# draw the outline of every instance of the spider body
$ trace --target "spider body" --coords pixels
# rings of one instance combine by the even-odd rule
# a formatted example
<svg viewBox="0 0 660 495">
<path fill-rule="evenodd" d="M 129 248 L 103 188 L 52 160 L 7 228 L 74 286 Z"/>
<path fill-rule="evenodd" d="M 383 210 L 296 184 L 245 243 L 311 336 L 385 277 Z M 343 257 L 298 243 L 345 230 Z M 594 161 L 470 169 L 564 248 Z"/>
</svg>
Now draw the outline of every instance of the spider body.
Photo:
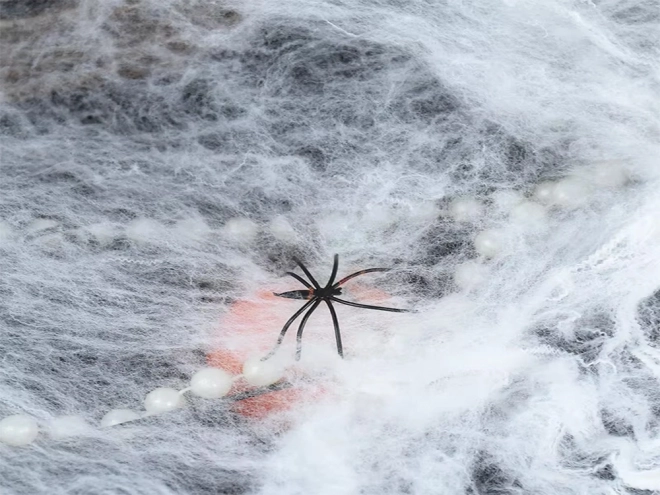
<svg viewBox="0 0 660 495">
<path fill-rule="evenodd" d="M 323 288 L 319 290 L 312 289 L 306 290 L 300 290 L 290 291 L 282 293 L 274 293 L 274 295 L 281 297 L 292 299 L 298 299 L 309 300 L 315 298 L 327 299 L 328 298 L 337 295 L 341 295 L 343 289 L 339 288 Z"/>
<path fill-rule="evenodd" d="M 295 257 L 294 260 L 306 275 L 309 281 L 293 272 L 286 273 L 306 286 L 307 290 L 296 290 L 273 294 L 277 296 L 290 299 L 299 299 L 307 301 L 285 324 L 272 351 L 262 359 L 265 360 L 271 357 L 281 344 L 289 328 L 298 317 L 306 311 L 299 326 L 296 339 L 296 360 L 300 360 L 302 335 L 306 324 L 309 318 L 322 302 L 326 304 L 329 310 L 333 323 L 338 355 L 343 358 L 343 350 L 339 325 L 333 302 L 359 308 L 393 312 L 406 312 L 410 310 L 361 304 L 343 300 L 336 297 L 342 293 L 342 285 L 354 278 L 361 275 L 374 272 L 388 272 L 389 268 L 372 268 L 359 271 L 349 275 L 335 283 L 338 267 L 338 255 L 334 254 L 332 273 L 326 286 L 321 287 L 303 263 Z"/>
</svg>

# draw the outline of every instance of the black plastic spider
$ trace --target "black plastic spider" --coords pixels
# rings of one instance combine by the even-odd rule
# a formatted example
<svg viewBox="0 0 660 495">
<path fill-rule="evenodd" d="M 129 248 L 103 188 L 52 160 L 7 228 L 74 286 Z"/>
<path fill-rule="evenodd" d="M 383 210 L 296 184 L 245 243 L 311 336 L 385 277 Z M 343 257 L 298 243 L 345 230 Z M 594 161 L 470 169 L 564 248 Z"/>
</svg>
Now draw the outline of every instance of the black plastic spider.
<svg viewBox="0 0 660 495">
<path fill-rule="evenodd" d="M 343 300 L 336 297 L 342 293 L 342 285 L 356 277 L 367 273 L 391 271 L 389 268 L 370 268 L 353 273 L 334 283 L 338 268 L 338 254 L 335 254 L 331 276 L 326 286 L 322 288 L 302 262 L 298 258 L 293 258 L 311 282 L 292 272 L 285 272 L 307 287 L 307 290 L 297 290 L 280 293 L 274 293 L 274 295 L 291 299 L 303 299 L 308 301 L 286 322 L 273 349 L 263 360 L 270 358 L 276 351 L 281 344 L 290 326 L 305 310 L 309 309 L 302 319 L 297 334 L 296 360 L 300 360 L 302 334 L 308 319 L 323 300 L 327 305 L 333 321 L 338 354 L 343 358 L 343 350 L 340 331 L 337 316 L 332 302 L 360 308 L 392 312 L 410 312 L 410 310 L 360 304 Z"/>
</svg>

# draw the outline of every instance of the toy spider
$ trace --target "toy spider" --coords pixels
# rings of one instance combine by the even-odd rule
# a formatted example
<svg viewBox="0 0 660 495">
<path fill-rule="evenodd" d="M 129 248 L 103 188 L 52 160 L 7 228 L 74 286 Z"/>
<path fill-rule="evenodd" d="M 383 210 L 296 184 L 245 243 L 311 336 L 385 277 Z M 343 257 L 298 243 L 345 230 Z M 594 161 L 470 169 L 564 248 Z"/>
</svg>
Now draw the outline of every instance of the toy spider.
<svg viewBox="0 0 660 495">
<path fill-rule="evenodd" d="M 274 295 L 291 299 L 303 299 L 308 301 L 287 321 L 281 331 L 274 348 L 263 360 L 270 358 L 276 351 L 281 344 L 290 326 L 305 310 L 309 309 L 302 319 L 297 334 L 296 360 L 300 360 L 302 335 L 306 324 L 310 316 L 322 302 L 326 302 L 333 321 L 338 355 L 343 358 L 343 350 L 340 331 L 337 316 L 332 302 L 343 304 L 354 307 L 392 312 L 409 312 L 410 310 L 360 304 L 340 299 L 334 296 L 342 294 L 341 286 L 353 278 L 367 273 L 378 272 L 388 272 L 390 268 L 369 268 L 353 273 L 334 283 L 338 268 L 338 254 L 335 254 L 331 276 L 326 286 L 322 288 L 302 262 L 294 256 L 294 260 L 309 279 L 311 283 L 295 273 L 291 272 L 285 272 L 306 286 L 308 290 L 297 290 L 280 293 L 274 293 Z"/>
</svg>

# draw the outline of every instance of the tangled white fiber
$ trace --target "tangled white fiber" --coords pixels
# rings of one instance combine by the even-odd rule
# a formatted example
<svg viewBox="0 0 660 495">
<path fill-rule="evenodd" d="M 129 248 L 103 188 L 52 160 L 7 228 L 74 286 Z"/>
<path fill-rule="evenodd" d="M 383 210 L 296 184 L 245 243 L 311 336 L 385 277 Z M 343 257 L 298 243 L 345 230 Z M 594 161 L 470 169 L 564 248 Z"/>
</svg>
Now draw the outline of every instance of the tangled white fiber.
<svg viewBox="0 0 660 495">
<path fill-rule="evenodd" d="M 660 492 L 660 6 L 657 0 L 299 0 L 226 2 L 219 0 L 1 0 L 0 5 L 1 77 L 0 120 L 0 491 L 1 495 L 183 494 L 346 495 L 646 495 Z M 321 305 L 305 331 L 302 362 L 294 363 L 295 323 L 279 353 L 294 367 L 293 386 L 314 384 L 325 392 L 300 399 L 291 408 L 260 419 L 242 417 L 224 395 L 233 382 L 219 371 L 195 376 L 218 346 L 251 345 L 251 333 L 236 332 L 225 317 L 236 301 L 249 301 L 259 319 L 259 293 L 303 289 L 285 274 L 299 257 L 324 284 L 335 253 L 340 254 L 340 277 L 364 268 L 391 267 L 390 273 L 371 273 L 346 284 L 346 299 L 369 304 L 368 292 L 388 295 L 386 306 L 415 309 L 408 315 L 337 306 L 345 357 L 337 357 L 331 315 Z M 304 302 L 276 298 L 274 315 L 264 317 L 273 345 L 285 322 Z M 249 383 L 271 383 L 280 377 L 244 373 Z"/>
</svg>

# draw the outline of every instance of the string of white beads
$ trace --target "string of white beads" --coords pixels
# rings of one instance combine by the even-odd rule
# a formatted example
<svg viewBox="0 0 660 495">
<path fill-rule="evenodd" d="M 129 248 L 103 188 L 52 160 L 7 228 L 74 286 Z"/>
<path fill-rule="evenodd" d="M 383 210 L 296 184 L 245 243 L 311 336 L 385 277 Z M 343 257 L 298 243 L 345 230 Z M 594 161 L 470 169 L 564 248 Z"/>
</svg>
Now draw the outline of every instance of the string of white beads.
<svg viewBox="0 0 660 495">
<path fill-rule="evenodd" d="M 188 391 L 204 399 L 218 399 L 226 396 L 231 389 L 234 381 L 242 379 L 254 387 L 264 387 L 278 382 L 284 375 L 284 367 L 281 362 L 270 359 L 262 361 L 258 356 L 245 361 L 243 375 L 233 376 L 220 368 L 204 368 L 195 373 L 191 379 L 189 388 L 179 391 L 173 388 L 163 387 L 157 388 L 147 394 L 144 401 L 144 414 L 130 409 L 113 409 L 105 414 L 100 421 L 101 428 L 107 428 L 137 420 L 141 418 L 174 410 L 185 406 L 186 402 L 184 393 Z M 38 437 L 39 427 L 34 418 L 24 415 L 13 415 L 0 420 L 0 442 L 13 446 L 21 446 L 30 444 Z M 48 430 L 52 439 L 63 439 L 88 433 L 91 428 L 81 416 L 67 415 L 51 419 Z"/>
<path fill-rule="evenodd" d="M 510 221 L 539 231 L 548 225 L 548 207 L 557 207 L 570 210 L 586 205 L 590 201 L 595 188 L 621 188 L 629 179 L 629 175 L 622 161 L 612 160 L 595 163 L 575 171 L 568 177 L 554 181 L 545 181 L 537 184 L 530 199 L 525 199 L 520 192 L 510 189 L 504 189 L 493 192 L 489 197 L 495 211 L 500 214 L 508 215 Z M 478 255 L 484 258 L 497 258 L 505 248 L 505 231 L 498 229 L 489 229 L 477 233 L 473 241 L 474 248 Z M 476 222 L 484 213 L 484 206 L 477 200 L 470 197 L 459 197 L 452 201 L 448 209 L 449 216 L 456 222 Z M 454 281 L 460 289 L 467 290 L 479 284 L 484 278 L 485 267 L 479 263 L 472 261 L 454 267 Z"/>
</svg>

